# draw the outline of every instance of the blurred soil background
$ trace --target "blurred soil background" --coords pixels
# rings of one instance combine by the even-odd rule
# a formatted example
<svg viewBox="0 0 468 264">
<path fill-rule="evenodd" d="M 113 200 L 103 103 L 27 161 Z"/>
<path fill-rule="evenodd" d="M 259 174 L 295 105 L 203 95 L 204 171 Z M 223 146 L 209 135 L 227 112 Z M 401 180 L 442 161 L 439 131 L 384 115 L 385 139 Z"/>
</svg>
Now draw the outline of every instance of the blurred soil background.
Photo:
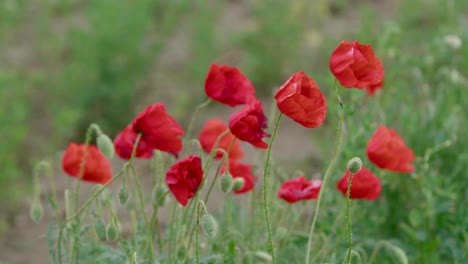
<svg viewBox="0 0 468 264">
<path fill-rule="evenodd" d="M 147 104 L 164 101 L 168 110 L 185 128 L 189 122 L 193 109 L 206 99 L 203 88 L 205 76 L 211 63 L 220 63 L 238 67 L 252 80 L 268 114 L 271 108 L 272 93 L 294 72 L 303 70 L 315 79 L 327 97 L 331 97 L 332 80 L 328 68 L 328 57 L 339 42 L 345 39 L 375 44 L 376 51 L 391 56 L 392 50 L 385 38 L 397 31 L 400 38 L 408 38 L 408 51 L 421 52 L 422 47 L 414 47 L 420 43 L 433 42 L 432 35 L 440 22 L 466 25 L 463 39 L 466 43 L 467 16 L 451 16 L 449 8 L 468 10 L 467 4 L 456 1 L 418 0 L 325 0 L 265 1 L 257 0 L 191 1 L 141 0 L 135 1 L 91 0 L 0 0 L 0 156 L 0 263 L 46 263 L 48 252 L 44 239 L 50 214 L 38 225 L 29 219 L 29 210 L 33 164 L 44 159 L 50 161 L 56 172 L 55 176 L 59 197 L 67 186 L 69 179 L 60 169 L 61 152 L 70 141 L 83 142 L 85 131 L 90 123 L 97 123 L 105 133 L 113 137 Z M 284 119 L 274 147 L 274 158 L 291 172 L 299 167 L 310 175 L 316 174 L 327 159 L 333 142 L 323 143 L 320 137 L 332 138 L 332 126 L 328 123 L 312 132 Z M 201 115 L 196 125 L 195 135 L 210 116 L 227 120 L 234 109 L 212 103 Z M 115 172 L 123 164 L 115 157 Z M 254 157 L 249 146 L 244 145 L 249 157 Z M 144 175 L 148 169 L 140 163 L 139 169 Z M 89 185 L 85 185 L 84 193 L 89 192 Z M 47 184 L 44 180 L 44 189 L 47 194 Z M 330 103 L 331 110 L 337 104 Z"/>
</svg>

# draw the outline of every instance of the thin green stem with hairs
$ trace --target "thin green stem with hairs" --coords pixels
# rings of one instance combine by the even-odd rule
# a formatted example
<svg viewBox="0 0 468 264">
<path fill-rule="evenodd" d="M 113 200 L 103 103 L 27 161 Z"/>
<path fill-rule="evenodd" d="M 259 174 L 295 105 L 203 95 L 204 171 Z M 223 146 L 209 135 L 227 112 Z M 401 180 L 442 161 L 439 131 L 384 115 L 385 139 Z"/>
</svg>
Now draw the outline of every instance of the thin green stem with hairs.
<svg viewBox="0 0 468 264">
<path fill-rule="evenodd" d="M 268 174 L 270 166 L 271 152 L 274 141 L 282 115 L 282 113 L 280 112 L 277 119 L 275 124 L 273 133 L 267 150 L 267 155 L 264 169 L 263 178 L 263 205 L 268 236 L 268 241 L 271 254 L 272 258 L 272 263 L 275 264 L 276 262 L 276 258 L 274 246 L 273 242 L 271 226 L 269 212 L 267 194 L 267 182 Z"/>
<path fill-rule="evenodd" d="M 339 94 L 337 84 L 336 78 L 334 84 L 334 89 L 335 95 L 340 105 L 339 110 L 339 120 L 336 138 L 336 143 L 333 156 L 331 161 L 325 173 L 322 183 L 321 192 L 320 190 L 315 210 L 309 234 L 305 264 L 310 264 L 310 257 L 312 245 L 312 239 L 314 231 L 315 226 L 317 219 L 324 191 L 326 184 L 335 167 L 338 160 L 339 155 L 341 151 L 343 138 L 344 122 L 343 103 Z"/>
<path fill-rule="evenodd" d="M 352 178 L 354 174 L 350 172 L 350 174 L 348 182 L 346 196 L 347 200 L 346 207 L 346 218 L 347 222 L 348 238 L 348 251 L 347 255 L 346 264 L 349 264 L 351 260 L 352 246 L 352 233 L 351 226 L 350 207 L 350 194 L 351 188 Z"/>
</svg>

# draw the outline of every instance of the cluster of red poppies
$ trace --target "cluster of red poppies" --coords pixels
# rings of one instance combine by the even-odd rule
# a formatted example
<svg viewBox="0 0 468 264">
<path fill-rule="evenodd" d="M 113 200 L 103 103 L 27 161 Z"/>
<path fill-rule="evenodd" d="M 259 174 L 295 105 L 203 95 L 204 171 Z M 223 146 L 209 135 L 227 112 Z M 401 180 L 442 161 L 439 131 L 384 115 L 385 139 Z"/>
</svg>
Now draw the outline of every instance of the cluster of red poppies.
<svg viewBox="0 0 468 264">
<path fill-rule="evenodd" d="M 227 162 L 219 174 L 224 174 L 227 169 L 232 178 L 243 178 L 244 186 L 234 193 L 244 193 L 253 189 L 255 182 L 251 165 L 240 161 L 245 156 L 238 139 L 260 149 L 268 149 L 268 144 L 263 139 L 270 136 L 265 131 L 267 127 L 267 119 L 264 113 L 262 103 L 256 97 L 254 87 L 247 77 L 237 68 L 224 65 L 212 64 L 205 81 L 205 92 L 212 100 L 232 107 L 243 106 L 230 116 L 228 124 L 219 119 L 209 120 L 202 129 L 198 139 L 204 151 L 208 153 L 215 151 L 214 158 L 221 159 L 227 152 Z M 121 132 L 114 139 L 115 152 L 123 159 L 129 160 L 134 152 L 135 158 L 150 159 L 156 150 L 166 152 L 178 157 L 183 147 L 182 137 L 185 133 L 176 120 L 167 113 L 163 103 L 156 103 L 147 107 Z M 342 41 L 332 54 L 330 60 L 330 69 L 341 85 L 347 88 L 366 89 L 370 95 L 382 87 L 384 72 L 382 64 L 370 45 L 363 45 L 357 42 L 348 42 Z M 313 79 L 301 71 L 293 74 L 274 94 L 280 112 L 307 128 L 319 127 L 325 119 L 327 111 L 326 99 Z M 367 146 L 367 155 L 370 161 L 381 168 L 401 172 L 410 172 L 415 169 L 410 164 L 414 158 L 412 150 L 405 145 L 401 137 L 392 129 L 380 125 Z M 86 146 L 71 143 L 64 154 L 62 163 L 64 171 L 74 177 L 79 177 L 83 180 L 101 184 L 107 183 L 112 177 L 111 164 L 95 145 Z M 166 184 L 178 202 L 185 206 L 198 190 L 202 182 L 204 173 L 200 156 L 190 155 L 179 160 L 169 168 L 166 174 Z M 303 176 L 283 182 L 278 196 L 288 202 L 317 198 L 321 185 L 321 180 L 308 180 Z M 376 199 L 381 191 L 380 181 L 369 169 L 363 168 L 352 177 L 351 199 Z M 348 170 L 336 187 L 345 194 L 349 174 Z M 80 167 L 85 157 L 84 169 Z"/>
</svg>

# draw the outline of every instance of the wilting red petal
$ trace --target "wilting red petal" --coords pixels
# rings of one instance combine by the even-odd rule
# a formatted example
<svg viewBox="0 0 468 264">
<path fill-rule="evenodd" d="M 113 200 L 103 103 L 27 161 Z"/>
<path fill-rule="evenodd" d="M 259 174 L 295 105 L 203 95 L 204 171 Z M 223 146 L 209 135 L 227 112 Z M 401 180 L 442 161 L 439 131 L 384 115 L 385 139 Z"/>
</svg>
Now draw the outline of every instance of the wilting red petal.
<svg viewBox="0 0 468 264">
<path fill-rule="evenodd" d="M 321 180 L 313 180 L 307 181 L 304 176 L 299 176 L 299 177 L 286 181 L 282 184 L 278 193 L 278 197 L 283 199 L 289 203 L 294 203 L 303 200 L 317 199 L 321 188 L 322 182 Z"/>
<path fill-rule="evenodd" d="M 203 178 L 203 172 L 202 168 L 201 159 L 197 156 L 192 155 L 180 160 L 173 165 L 171 167 L 166 174 L 166 183 L 169 189 L 172 193 L 178 202 L 184 206 L 187 206 L 188 200 L 192 198 L 198 190 Z"/>
<path fill-rule="evenodd" d="M 249 79 L 237 68 L 224 65 L 212 64 L 205 81 L 205 91 L 208 97 L 216 101 L 233 107 L 239 105 L 247 103 L 253 98 L 255 98 L 255 90 Z"/>
<path fill-rule="evenodd" d="M 414 155 L 413 150 L 406 145 L 400 135 L 393 129 L 380 125 L 370 140 L 367 146 L 367 153 L 368 159 L 380 168 L 392 171 L 406 173 L 412 172 L 415 168 L 411 164 L 414 160 Z"/>
<path fill-rule="evenodd" d="M 365 89 L 369 87 L 374 86 L 382 82 L 384 78 L 384 68 L 379 58 L 375 54 L 371 46 L 361 44 L 357 41 L 353 42 L 342 41 L 339 45 L 333 52 L 330 58 L 330 70 L 343 87 L 351 88 Z"/>
<path fill-rule="evenodd" d="M 271 136 L 263 131 L 267 128 L 267 119 L 263 111 L 263 107 L 260 101 L 256 100 L 251 102 L 238 111 L 231 115 L 229 119 L 229 127 L 233 135 L 242 140 L 250 143 L 254 146 L 258 148 L 268 148 L 268 144 L 261 140 L 265 137 Z"/>
<path fill-rule="evenodd" d="M 199 136 L 199 140 L 202 147 L 205 152 L 210 153 L 213 149 L 215 143 L 218 137 L 224 132 L 229 130 L 229 128 L 222 120 L 218 119 L 211 119 L 206 123 L 204 127 L 201 131 Z M 244 153 L 240 145 L 239 141 L 235 141 L 228 155 L 230 159 L 241 159 L 244 157 Z M 233 134 L 229 132 L 229 133 L 222 137 L 219 141 L 217 148 L 222 149 L 228 151 L 229 147 L 234 139 L 235 138 Z M 218 159 L 223 157 L 223 152 L 217 152 L 214 158 Z"/>
<path fill-rule="evenodd" d="M 284 114 L 305 127 L 312 128 L 320 126 L 326 118 L 327 109 L 326 100 L 315 81 L 304 73 L 301 70 L 300 72 L 293 74 L 278 90 L 275 95 L 275 98 L 277 102 L 278 109 Z"/>
<path fill-rule="evenodd" d="M 109 161 L 95 145 L 88 145 L 87 153 L 82 176 L 81 175 L 81 180 L 104 185 L 105 184 L 112 179 L 113 174 L 111 165 Z M 66 150 L 62 159 L 62 166 L 64 171 L 70 176 L 77 178 L 79 177 L 80 170 L 85 151 L 86 145 L 82 144 L 71 143 Z"/>
<path fill-rule="evenodd" d="M 256 179 L 257 178 L 252 175 L 252 165 L 234 160 L 229 160 L 229 171 L 230 175 L 234 178 L 243 178 L 244 180 L 244 186 L 239 190 L 233 192 L 236 194 L 240 194 L 248 192 L 254 189 L 254 187 Z M 224 174 L 226 169 L 224 164 L 222 168 L 221 167 L 220 175 Z"/>
<path fill-rule="evenodd" d="M 359 199 L 374 200 L 378 198 L 382 190 L 381 186 L 380 179 L 374 176 L 374 175 L 371 171 L 364 167 L 362 167 L 361 170 L 353 175 L 351 184 L 350 193 L 350 199 Z M 340 180 L 337 185 L 337 189 L 342 192 L 344 196 L 346 196 L 350 173 L 348 169 L 344 176 Z"/>
</svg>

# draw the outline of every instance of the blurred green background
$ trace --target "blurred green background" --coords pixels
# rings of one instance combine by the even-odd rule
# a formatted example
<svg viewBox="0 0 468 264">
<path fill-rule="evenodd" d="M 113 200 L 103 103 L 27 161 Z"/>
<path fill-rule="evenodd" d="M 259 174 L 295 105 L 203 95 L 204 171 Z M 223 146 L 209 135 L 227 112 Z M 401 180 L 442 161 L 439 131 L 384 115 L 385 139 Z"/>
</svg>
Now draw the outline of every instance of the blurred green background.
<svg viewBox="0 0 468 264">
<path fill-rule="evenodd" d="M 349 138 L 341 161 L 344 165 L 347 157 L 364 154 L 365 145 L 377 123 L 384 123 L 397 129 L 416 153 L 418 170 L 410 176 L 400 175 L 392 180 L 385 179 L 388 190 L 382 200 L 391 206 L 383 208 L 382 202 L 360 205 L 362 210 L 381 210 L 383 218 L 368 220 L 365 213 L 355 216 L 356 237 L 371 245 L 376 238 L 394 239 L 408 254 L 412 263 L 465 263 L 468 246 L 467 181 L 468 161 L 467 119 L 468 109 L 468 1 L 458 0 L 301 0 L 289 1 L 231 0 L 227 1 L 139 0 L 0 0 L 0 7 L 0 187 L 0 216 L 14 213 L 15 204 L 29 192 L 31 178 L 31 167 L 38 160 L 65 147 L 70 140 L 82 141 L 85 129 L 93 121 L 112 137 L 146 104 L 163 100 L 178 120 L 185 123 L 194 106 L 204 101 L 203 83 L 209 65 L 214 62 L 238 66 L 253 82 L 259 95 L 269 100 L 272 92 L 294 72 L 303 70 L 315 79 L 330 98 L 332 78 L 328 68 L 328 57 L 341 40 L 358 40 L 363 43 L 371 43 L 384 62 L 386 72 L 385 89 L 370 99 L 362 93 L 342 91 L 346 107 Z M 323 134 L 324 166 L 334 143 L 331 134 L 336 106 L 335 100 L 329 99 L 331 121 Z M 393 236 L 398 230 L 400 237 Z"/>
</svg>

